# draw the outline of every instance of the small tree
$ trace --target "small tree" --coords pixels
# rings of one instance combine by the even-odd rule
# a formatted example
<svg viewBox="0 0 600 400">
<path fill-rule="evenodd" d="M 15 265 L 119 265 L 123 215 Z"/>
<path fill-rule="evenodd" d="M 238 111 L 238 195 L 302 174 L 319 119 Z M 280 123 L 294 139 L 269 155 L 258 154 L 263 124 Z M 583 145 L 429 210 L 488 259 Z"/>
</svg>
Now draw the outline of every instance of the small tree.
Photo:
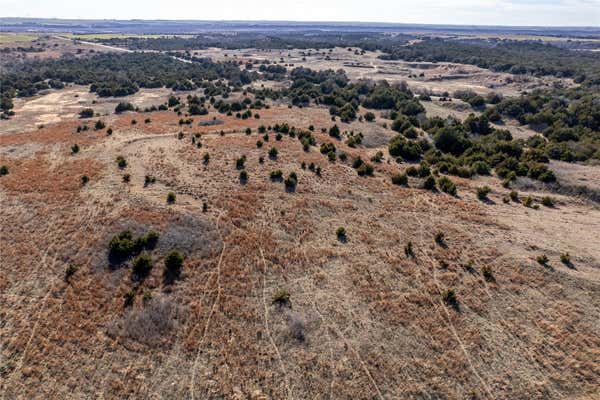
<svg viewBox="0 0 600 400">
<path fill-rule="evenodd" d="M 297 184 L 297 176 L 295 172 L 293 172 L 288 175 L 284 182 L 285 187 L 289 190 L 293 190 L 296 188 Z"/>
<path fill-rule="evenodd" d="M 152 260 L 149 255 L 143 254 L 134 259 L 133 264 L 133 273 L 138 276 L 136 277 L 143 278 L 149 274 L 153 267 Z"/>
<path fill-rule="evenodd" d="M 435 241 L 438 245 L 443 246 L 445 245 L 445 234 L 442 232 L 437 232 L 434 238 Z"/>
<path fill-rule="evenodd" d="M 123 169 L 127 167 L 127 162 L 123 156 L 117 156 L 116 160 L 117 162 L 118 167 L 121 169 Z"/>
<path fill-rule="evenodd" d="M 278 154 L 278 152 L 277 148 L 273 147 L 269 150 L 269 152 L 268 154 L 271 159 L 276 159 Z"/>
<path fill-rule="evenodd" d="M 100 130 L 105 128 L 105 123 L 103 121 L 99 120 L 95 123 L 95 130 Z"/>
<path fill-rule="evenodd" d="M 2 165 L 1 167 L 0 165 L 0 176 L 8 175 L 9 171 L 9 169 L 6 165 Z"/>
<path fill-rule="evenodd" d="M 93 109 L 89 108 L 82 109 L 79 113 L 80 118 L 91 118 L 94 116 L 94 112 Z"/>
<path fill-rule="evenodd" d="M 406 257 L 412 257 L 414 256 L 414 252 L 412 242 L 409 241 L 406 245 L 404 249 L 404 250 Z"/>
<path fill-rule="evenodd" d="M 71 264 L 66 268 L 65 275 L 65 280 L 66 282 L 70 282 L 70 278 L 77 272 L 78 268 L 79 267 L 73 264 Z"/>
<path fill-rule="evenodd" d="M 440 190 L 453 196 L 455 196 L 457 191 L 456 186 L 449 178 L 445 177 L 441 177 L 438 181 L 438 185 L 440 189 Z"/>
<path fill-rule="evenodd" d="M 339 140 L 341 133 L 340 135 L 340 130 L 338 126 L 337 125 L 333 125 L 329 130 L 329 135 L 332 137 L 338 138 Z"/>
<path fill-rule="evenodd" d="M 450 288 L 451 289 L 446 289 L 442 294 L 442 300 L 447 304 L 451 306 L 456 307 L 458 303 L 457 297 L 455 292 L 454 290 Z"/>
<path fill-rule="evenodd" d="M 80 148 L 78 145 L 79 144 L 74 144 L 71 146 L 71 150 L 72 154 L 77 154 L 79 152 Z"/>
<path fill-rule="evenodd" d="M 242 156 L 236 160 L 236 169 L 240 170 L 244 169 L 245 166 L 246 156 Z"/>
<path fill-rule="evenodd" d="M 274 181 L 281 180 L 283 174 L 281 170 L 275 170 L 270 172 L 270 179 Z"/>
<path fill-rule="evenodd" d="M 434 191 L 436 188 L 436 182 L 434 177 L 430 175 L 424 180 L 423 185 L 423 189 Z"/>
<path fill-rule="evenodd" d="M 167 196 L 167 202 L 168 204 L 172 204 L 175 203 L 176 199 L 176 194 L 173 192 L 169 192 Z"/>
<path fill-rule="evenodd" d="M 346 235 L 346 231 L 344 227 L 338 227 L 336 231 L 336 235 L 339 241 L 345 241 L 347 237 Z"/>
<path fill-rule="evenodd" d="M 491 191 L 491 187 L 490 189 L 488 186 L 485 186 L 477 188 L 477 196 L 479 200 L 483 201 L 488 200 L 488 195 Z"/>
<path fill-rule="evenodd" d="M 171 282 L 176 279 L 180 277 L 181 271 L 183 267 L 184 256 L 176 251 L 171 251 L 165 258 L 164 262 L 165 268 L 164 275 L 167 282 Z"/>
<path fill-rule="evenodd" d="M 248 174 L 246 170 L 242 170 L 241 172 L 240 170 L 239 178 L 241 183 L 246 183 L 248 179 Z"/>
<path fill-rule="evenodd" d="M 391 178 L 392 183 L 395 185 L 407 186 L 408 184 L 408 178 L 406 174 L 393 174 Z"/>
<path fill-rule="evenodd" d="M 490 266 L 486 265 L 481 268 L 481 270 L 482 274 L 485 280 L 486 279 L 487 281 L 491 281 L 494 279 L 493 274 L 492 268 Z"/>
</svg>

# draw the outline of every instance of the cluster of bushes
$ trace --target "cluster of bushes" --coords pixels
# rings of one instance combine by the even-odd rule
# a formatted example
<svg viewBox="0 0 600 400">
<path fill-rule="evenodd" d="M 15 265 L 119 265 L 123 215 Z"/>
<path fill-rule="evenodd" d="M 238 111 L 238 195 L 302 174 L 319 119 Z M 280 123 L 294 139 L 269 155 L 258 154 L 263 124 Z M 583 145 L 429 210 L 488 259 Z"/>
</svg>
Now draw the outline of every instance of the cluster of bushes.
<svg viewBox="0 0 600 400">
<path fill-rule="evenodd" d="M 15 96 L 24 97 L 31 96 L 49 87 L 47 81 L 65 83 L 88 84 L 91 91 L 102 97 L 109 96 L 125 96 L 136 92 L 141 88 L 167 87 L 176 90 L 192 90 L 199 87 L 209 86 L 210 82 L 222 79 L 227 80 L 231 86 L 238 87 L 251 82 L 258 77 L 258 73 L 241 70 L 236 62 L 214 62 L 208 59 L 194 59 L 192 63 L 186 63 L 163 54 L 135 53 L 106 53 L 84 58 L 65 56 L 58 59 L 37 60 L 16 64 L 4 69 L 0 77 L 0 95 L 3 111 L 12 108 L 9 100 Z"/>
<path fill-rule="evenodd" d="M 357 158 L 353 160 L 352 167 L 356 170 L 358 175 L 361 176 L 369 176 L 373 175 L 374 169 L 372 165 L 365 162 L 359 157 L 357 157 Z"/>
<path fill-rule="evenodd" d="M 471 41 L 465 43 L 454 40 L 434 39 L 428 39 L 409 46 L 396 46 L 386 49 L 387 53 L 380 57 L 384 59 L 399 59 L 413 61 L 430 61 L 464 63 L 470 64 L 500 72 L 506 72 L 515 74 L 550 75 L 561 77 L 573 77 L 578 81 L 589 80 L 589 75 L 597 73 L 600 62 L 600 57 L 596 54 L 572 51 L 548 44 L 531 41 L 490 40 Z"/>
<path fill-rule="evenodd" d="M 440 173 L 469 178 L 474 175 L 489 175 L 494 169 L 498 176 L 509 181 L 514 179 L 518 176 L 524 176 L 544 182 L 552 182 L 556 180 L 554 173 L 547 167 L 548 158 L 529 143 L 522 140 L 514 140 L 509 131 L 493 129 L 488 130 L 485 118 L 481 117 L 468 118 L 464 123 L 451 119 L 445 120 L 435 117 L 426 121 L 422 126 L 426 128 L 433 140 L 433 147 L 424 139 L 416 140 L 408 139 L 402 134 L 397 135 L 389 142 L 388 149 L 390 155 L 404 160 L 411 161 L 425 160 L 429 165 L 435 166 Z"/>
<path fill-rule="evenodd" d="M 600 105 L 597 100 L 597 93 L 598 87 L 581 87 L 567 90 L 559 89 L 552 91 L 538 91 L 515 98 L 502 100 L 495 108 L 501 114 L 517 119 L 521 124 L 529 124 L 536 128 L 541 130 L 545 140 L 540 137 L 533 137 L 527 142 L 531 147 L 535 148 L 550 158 L 569 162 L 593 159 L 600 160 Z"/>
<path fill-rule="evenodd" d="M 143 235 L 136 237 L 128 230 L 126 230 L 113 237 L 109 243 L 109 261 L 113 264 L 120 264 L 133 257 L 135 257 L 132 262 L 132 271 L 136 279 L 144 279 L 151 271 L 153 267 L 153 262 L 149 252 L 155 249 L 159 239 L 159 234 L 154 231 L 150 231 Z M 164 263 L 164 277 L 165 283 L 169 284 L 180 277 L 181 271 L 183 267 L 184 257 L 182 254 L 176 251 L 172 251 L 165 256 Z M 67 278 L 71 276 L 76 271 L 67 271 Z"/>
<path fill-rule="evenodd" d="M 112 262 L 120 263 L 140 253 L 144 250 L 151 250 L 155 248 L 159 238 L 159 234 L 154 231 L 149 231 L 144 235 L 136 237 L 129 230 L 125 230 L 112 238 L 109 243 L 109 260 Z"/>
</svg>

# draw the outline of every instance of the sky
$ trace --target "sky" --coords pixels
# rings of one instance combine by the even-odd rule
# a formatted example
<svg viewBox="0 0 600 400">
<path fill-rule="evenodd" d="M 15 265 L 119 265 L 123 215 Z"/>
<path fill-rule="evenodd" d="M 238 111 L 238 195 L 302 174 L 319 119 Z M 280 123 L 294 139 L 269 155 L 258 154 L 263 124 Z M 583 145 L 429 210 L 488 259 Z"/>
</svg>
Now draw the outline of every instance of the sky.
<svg viewBox="0 0 600 400">
<path fill-rule="evenodd" d="M 180 0 L 170 2 L 162 0 L 109 0 L 93 1 L 71 0 L 0 0 L 0 17 L 72 18 L 77 19 L 157 19 L 244 20 L 315 21 L 344 21 L 478 25 L 581 26 L 600 27 L 600 0 L 395 0 L 228 0 L 224 1 Z"/>
</svg>

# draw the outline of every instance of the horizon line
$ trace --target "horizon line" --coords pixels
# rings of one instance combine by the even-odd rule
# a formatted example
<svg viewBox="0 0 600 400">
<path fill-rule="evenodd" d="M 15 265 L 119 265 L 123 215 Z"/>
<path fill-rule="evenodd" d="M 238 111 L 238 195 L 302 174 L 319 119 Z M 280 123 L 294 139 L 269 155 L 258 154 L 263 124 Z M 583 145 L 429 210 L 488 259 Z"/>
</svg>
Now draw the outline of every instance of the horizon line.
<svg viewBox="0 0 600 400">
<path fill-rule="evenodd" d="M 220 23 L 277 23 L 300 24 L 320 24 L 324 25 L 331 24 L 357 24 L 374 26 L 378 25 L 383 26 L 385 25 L 392 26 L 439 27 L 462 27 L 485 28 L 551 28 L 558 29 L 565 28 L 596 29 L 600 30 L 600 25 L 596 26 L 590 25 L 503 25 L 459 24 L 445 23 L 441 24 L 429 23 L 402 22 L 362 21 L 341 20 L 337 21 L 301 20 L 289 20 L 281 19 L 247 20 L 237 19 L 233 20 L 221 19 L 162 19 L 158 18 L 154 19 L 132 18 L 128 19 L 110 18 L 75 18 L 53 17 L 24 17 L 0 16 L 0 26 L 2 25 L 2 21 L 11 19 L 16 20 L 47 20 L 70 21 L 104 21 L 127 22 L 163 22 Z"/>
</svg>

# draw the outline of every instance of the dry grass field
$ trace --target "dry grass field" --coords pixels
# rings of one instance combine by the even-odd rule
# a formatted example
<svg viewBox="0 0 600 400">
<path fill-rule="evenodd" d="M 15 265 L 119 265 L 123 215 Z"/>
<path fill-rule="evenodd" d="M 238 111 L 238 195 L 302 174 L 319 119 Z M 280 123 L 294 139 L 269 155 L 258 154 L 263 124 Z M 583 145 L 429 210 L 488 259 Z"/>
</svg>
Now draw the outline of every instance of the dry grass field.
<svg viewBox="0 0 600 400">
<path fill-rule="evenodd" d="M 297 67 L 301 66 L 317 70 L 328 69 L 336 70 L 342 68 L 351 80 L 361 79 L 386 80 L 391 83 L 405 81 L 415 91 L 427 91 L 436 93 L 453 92 L 459 90 L 472 90 L 479 94 L 495 92 L 508 96 L 518 95 L 522 91 L 537 88 L 551 87 L 557 83 L 567 86 L 573 85 L 572 80 L 549 77 L 540 78 L 528 76 L 518 76 L 506 73 L 499 73 L 467 64 L 449 63 L 414 62 L 382 60 L 378 58 L 382 53 L 367 51 L 362 54 L 356 54 L 356 49 L 334 48 L 331 52 L 326 49 L 320 51 L 295 49 L 283 50 L 240 49 L 235 50 L 214 48 L 189 51 L 192 55 L 209 57 L 218 60 L 239 60 L 244 61 L 267 60 Z"/>
<path fill-rule="evenodd" d="M 451 178 L 458 188 L 457 196 L 422 189 L 422 179 L 410 177 L 407 187 L 392 184 L 391 177 L 415 164 L 395 162 L 386 149 L 395 133 L 379 111 L 360 108 L 359 113 L 375 112 L 375 121 L 335 122 L 343 132 L 362 132 L 363 143 L 355 148 L 324 133 L 333 123 L 327 107 L 288 108 L 287 104 L 267 101 L 269 108 L 257 110 L 261 117 L 244 119 L 218 113 L 213 107 L 186 126 L 175 111 L 113 113 L 118 102 L 127 101 L 142 109 L 165 103 L 172 93 L 169 89 L 140 89 L 136 94 L 119 98 L 97 98 L 86 86 L 70 85 L 61 90 L 48 89 L 31 98 L 14 98 L 14 117 L 0 121 L 0 165 L 9 168 L 0 181 L 0 400 L 25 399 L 553 399 L 590 400 L 600 398 L 600 179 L 599 166 L 550 161 L 561 186 L 549 186 L 523 178 L 508 190 L 497 177 Z M 463 64 L 384 61 L 374 51 L 359 55 L 341 48 L 320 52 L 215 49 L 191 51 L 218 60 L 264 60 L 316 69 L 344 69 L 350 79 L 405 81 L 415 91 L 451 92 L 467 89 L 513 96 L 530 89 L 574 84 L 570 80 L 502 74 Z M 0 47 L 38 46 L 42 52 L 9 51 L 1 62 L 119 50 L 87 41 L 108 35 L 67 36 L 6 37 L 1 34 Z M 143 250 L 154 265 L 144 279 L 134 272 L 133 257 L 116 263 L 108 249 L 112 238 L 127 229 L 136 237 L 155 231 L 160 235 L 155 247 Z M 475 111 L 459 99 L 444 103 L 435 95 L 432 102 L 422 102 L 428 116 L 464 118 Z M 305 150 L 298 138 L 267 131 L 268 140 L 257 128 L 285 123 L 304 131 L 312 125 L 317 145 Z M 370 160 L 380 150 L 384 155 L 371 176 L 359 176 L 351 164 L 354 157 Z M 164 264 L 172 250 L 185 255 L 180 278 L 170 279 Z M 522 140 L 539 133 L 506 118 L 501 127 Z M 321 143 L 332 143 L 349 158 L 332 162 L 318 150 Z M 283 88 L 290 82 L 253 81 L 254 87 Z M 492 190 L 485 201 L 478 200 L 477 189 L 487 184 Z M 96 116 L 87 120 L 77 117 L 82 108 L 92 108 Z M 236 163 L 244 155 L 247 179 L 241 179 Z M 297 175 L 297 186 L 287 188 L 284 180 L 292 172 Z M 271 179 L 270 172 L 281 170 L 284 179 Z M 553 206 L 543 206 L 545 196 L 552 196 Z M 196 92 L 177 92 L 182 99 Z M 228 98 L 241 101 L 239 91 Z M 99 119 L 106 127 L 93 129 Z"/>
<path fill-rule="evenodd" d="M 332 142 L 350 157 L 368 159 L 378 150 L 384 150 L 393 132 L 378 123 L 339 124 L 342 130 L 363 131 L 366 145 L 353 149 L 319 131 L 332 124 L 327 108 L 290 108 L 276 105 L 260 111 L 260 119 L 241 120 L 212 112 L 181 128 L 173 111 L 113 114 L 114 103 L 100 101 L 92 106 L 106 124 L 106 129 L 77 132 L 76 109 L 89 105 L 91 98 L 76 86 L 17 104 L 15 118 L 0 122 L 0 165 L 7 165 L 10 174 L 0 177 L 0 378 L 1 399 L 73 398 L 220 399 L 598 399 L 600 375 L 600 212 L 597 205 L 571 196 L 553 194 L 555 207 L 527 208 L 520 202 L 502 202 L 509 193 L 496 178 L 456 179 L 458 196 L 420 189 L 418 178 L 410 178 L 408 187 L 393 186 L 389 176 L 410 166 L 384 157 L 371 177 L 359 177 L 349 161 L 332 163 L 313 146 L 306 153 L 297 138 L 269 133 L 269 141 L 257 149 L 257 126 L 286 122 L 303 130 L 314 124 L 317 143 Z M 147 252 L 155 266 L 144 280 L 134 278 L 130 261 L 114 266 L 108 260 L 110 238 L 127 228 L 137 236 L 153 230 L 161 235 L 155 248 Z M 164 279 L 164 256 L 174 249 L 186 255 L 181 278 L 169 283 Z M 276 169 L 299 176 L 295 191 L 268 177 Z M 143 91 L 129 99 L 137 105 L 160 103 L 168 93 L 157 92 L 155 98 Z M 478 201 L 474 190 L 485 183 L 493 189 L 488 202 Z M 241 183 L 235 160 L 245 154 L 248 180 Z M 521 200 L 530 195 L 537 204 L 546 193 L 543 187 L 520 192 Z M 301 162 L 321 166 L 321 176 L 301 167 Z M 444 302 L 443 293 L 454 289 L 456 303 Z M 569 252 L 571 264 L 561 264 L 560 254 Z M 223 121 L 217 125 L 199 125 L 215 117 Z M 346 238 L 336 238 L 337 227 L 345 227 Z M 545 266 L 535 260 L 543 253 L 550 259 Z M 279 149 L 276 159 L 267 155 L 271 146 Z M 118 168 L 117 156 L 125 158 L 127 167 Z M 167 203 L 168 192 L 176 193 L 175 203 Z M 145 184 L 145 175 L 154 176 L 156 182 Z M 73 155 L 70 147 L 76 143 L 81 149 Z"/>
</svg>

